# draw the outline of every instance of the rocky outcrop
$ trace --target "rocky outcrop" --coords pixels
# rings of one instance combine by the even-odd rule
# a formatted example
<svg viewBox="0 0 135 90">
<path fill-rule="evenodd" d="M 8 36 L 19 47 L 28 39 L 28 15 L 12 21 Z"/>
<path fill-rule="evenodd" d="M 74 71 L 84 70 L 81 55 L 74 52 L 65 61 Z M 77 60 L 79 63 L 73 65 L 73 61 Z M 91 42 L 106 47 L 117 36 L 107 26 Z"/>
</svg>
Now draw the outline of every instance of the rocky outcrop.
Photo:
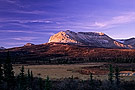
<svg viewBox="0 0 135 90">
<path fill-rule="evenodd" d="M 35 44 L 29 43 L 28 43 L 23 46 L 31 46 Z"/>
</svg>

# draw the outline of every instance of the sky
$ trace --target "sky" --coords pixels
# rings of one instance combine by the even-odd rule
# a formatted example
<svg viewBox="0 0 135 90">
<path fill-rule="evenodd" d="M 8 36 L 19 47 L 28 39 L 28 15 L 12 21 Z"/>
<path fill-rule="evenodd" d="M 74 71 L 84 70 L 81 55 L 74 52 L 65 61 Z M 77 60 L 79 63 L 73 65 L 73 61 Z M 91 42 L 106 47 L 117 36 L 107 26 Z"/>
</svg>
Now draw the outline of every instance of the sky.
<svg viewBox="0 0 135 90">
<path fill-rule="evenodd" d="M 135 36 L 135 0 L 0 0 L 0 46 L 2 46 L 8 48 L 22 46 L 27 43 L 41 44 L 44 43 L 48 42 L 50 36 L 60 31 L 71 30 L 71 31 L 80 32 L 102 32 L 106 34 L 115 39 L 124 39 L 131 38 Z"/>
</svg>

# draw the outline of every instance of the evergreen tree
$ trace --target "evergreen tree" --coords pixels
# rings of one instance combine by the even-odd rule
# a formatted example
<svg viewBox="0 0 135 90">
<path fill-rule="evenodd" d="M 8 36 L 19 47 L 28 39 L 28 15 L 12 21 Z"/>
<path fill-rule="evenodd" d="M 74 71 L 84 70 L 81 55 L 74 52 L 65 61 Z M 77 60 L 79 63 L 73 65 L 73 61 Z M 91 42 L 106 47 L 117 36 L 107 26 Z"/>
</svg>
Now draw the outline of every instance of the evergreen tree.
<svg viewBox="0 0 135 90">
<path fill-rule="evenodd" d="M 115 69 L 115 74 L 116 84 L 118 87 L 120 83 L 119 76 L 119 69 L 118 65 Z"/>
<path fill-rule="evenodd" d="M 42 78 L 39 78 L 39 89 L 42 90 L 43 90 L 43 85 L 44 87 L 43 82 Z"/>
<path fill-rule="evenodd" d="M 28 68 L 27 75 L 27 87 L 30 88 L 32 87 L 32 84 L 30 71 Z"/>
<path fill-rule="evenodd" d="M 3 73 L 2 64 L 0 64 L 0 85 L 2 83 L 3 79 Z"/>
<path fill-rule="evenodd" d="M 26 90 L 26 79 L 24 73 L 24 66 L 22 66 L 20 70 L 21 71 L 19 76 L 20 82 L 20 86 L 21 90 Z"/>
<path fill-rule="evenodd" d="M 3 86 L 2 88 L 3 84 L 3 73 L 2 64 L 0 64 L 0 90 L 3 90 Z"/>
<path fill-rule="evenodd" d="M 23 81 L 25 77 L 24 74 L 24 66 L 22 66 L 20 70 L 21 71 L 20 76 L 20 77 Z"/>
<path fill-rule="evenodd" d="M 108 79 L 111 83 L 112 85 L 113 81 L 113 68 L 111 64 L 109 66 L 109 70 Z"/>
<path fill-rule="evenodd" d="M 51 90 L 51 85 L 50 80 L 48 75 L 45 81 L 45 90 Z"/>
<path fill-rule="evenodd" d="M 16 82 L 17 80 L 16 84 L 17 86 L 15 87 L 19 90 L 23 90 L 21 89 L 20 80 L 20 75 L 17 75 Z"/>
<path fill-rule="evenodd" d="M 28 79 L 32 78 L 31 77 L 29 68 L 27 74 Z"/>
<path fill-rule="evenodd" d="M 93 76 L 91 72 L 90 75 L 90 84 L 93 85 Z"/>
<path fill-rule="evenodd" d="M 30 76 L 32 82 L 33 80 L 33 72 L 31 70 L 31 75 Z"/>
<path fill-rule="evenodd" d="M 15 83 L 14 80 L 14 73 L 11 61 L 9 53 L 9 50 L 7 54 L 7 59 L 5 60 L 4 67 L 4 80 L 7 84 L 7 90 L 13 90 L 14 87 L 13 87 Z"/>
<path fill-rule="evenodd" d="M 74 76 L 72 74 L 71 79 L 72 82 L 74 80 Z"/>
</svg>

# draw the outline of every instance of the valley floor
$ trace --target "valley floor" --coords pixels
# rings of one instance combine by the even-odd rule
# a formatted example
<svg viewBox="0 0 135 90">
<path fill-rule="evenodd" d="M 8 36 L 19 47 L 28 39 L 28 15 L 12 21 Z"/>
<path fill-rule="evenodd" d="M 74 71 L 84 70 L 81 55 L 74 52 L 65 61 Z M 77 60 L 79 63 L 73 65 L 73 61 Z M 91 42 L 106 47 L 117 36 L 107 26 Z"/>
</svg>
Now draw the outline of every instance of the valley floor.
<svg viewBox="0 0 135 90">
<path fill-rule="evenodd" d="M 83 79 L 81 80 L 86 80 L 90 78 L 89 74 L 86 72 L 89 71 L 93 73 L 93 77 L 94 79 L 103 80 L 107 80 L 108 78 L 108 71 L 109 67 L 108 66 L 110 63 L 84 63 L 80 64 L 68 64 L 52 65 L 24 65 L 25 71 L 26 74 L 28 69 L 32 70 L 35 77 L 39 77 L 46 78 L 48 75 L 52 80 L 68 78 L 73 76 L 74 78 Z M 115 66 L 119 66 L 120 70 L 123 71 L 132 71 L 130 70 L 135 71 L 133 70 L 135 67 L 135 63 L 131 64 L 119 63 L 120 64 L 111 63 L 112 64 L 115 69 Z M 127 81 L 135 80 L 135 76 L 131 76 L 130 75 L 126 76 L 120 76 L 121 80 L 129 80 Z M 20 73 L 20 69 L 22 65 L 13 65 L 14 67 L 15 75 L 18 75 Z"/>
</svg>

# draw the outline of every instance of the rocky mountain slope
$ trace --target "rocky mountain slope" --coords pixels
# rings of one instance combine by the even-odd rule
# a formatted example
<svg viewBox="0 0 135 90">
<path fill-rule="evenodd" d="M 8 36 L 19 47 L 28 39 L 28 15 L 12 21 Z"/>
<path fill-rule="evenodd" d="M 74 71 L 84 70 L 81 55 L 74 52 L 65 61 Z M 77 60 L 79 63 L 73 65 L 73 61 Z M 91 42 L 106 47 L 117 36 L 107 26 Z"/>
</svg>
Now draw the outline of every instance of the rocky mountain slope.
<svg viewBox="0 0 135 90">
<path fill-rule="evenodd" d="M 132 38 L 124 40 L 124 44 L 126 44 L 130 45 L 135 46 L 135 38 Z"/>
<path fill-rule="evenodd" d="M 84 45 L 97 47 L 110 48 L 135 48 L 131 45 L 122 43 L 115 40 L 111 38 L 105 34 L 100 32 L 79 32 L 77 33 L 72 31 L 66 30 L 68 31 L 63 31 L 59 32 L 56 34 L 50 37 L 49 42 L 49 43 L 52 42 L 67 43 L 71 43 L 80 45 Z"/>
</svg>

